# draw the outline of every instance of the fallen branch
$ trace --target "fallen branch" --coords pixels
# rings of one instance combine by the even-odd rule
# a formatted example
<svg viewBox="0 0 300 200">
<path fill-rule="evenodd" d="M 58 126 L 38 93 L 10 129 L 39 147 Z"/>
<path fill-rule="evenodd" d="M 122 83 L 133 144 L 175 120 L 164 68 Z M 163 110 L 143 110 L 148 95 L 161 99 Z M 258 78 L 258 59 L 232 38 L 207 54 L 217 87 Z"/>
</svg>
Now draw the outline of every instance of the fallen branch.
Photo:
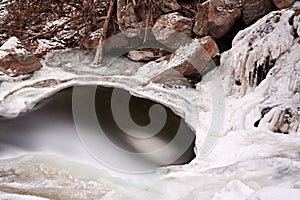
<svg viewBox="0 0 300 200">
<path fill-rule="evenodd" d="M 104 23 L 103 28 L 97 49 L 97 51 L 94 59 L 93 64 L 98 65 L 103 62 L 103 48 L 105 39 L 107 39 L 109 35 L 109 23 L 112 16 L 112 14 L 114 6 L 115 0 L 110 0 L 110 3 L 108 11 L 107 16 Z"/>
</svg>

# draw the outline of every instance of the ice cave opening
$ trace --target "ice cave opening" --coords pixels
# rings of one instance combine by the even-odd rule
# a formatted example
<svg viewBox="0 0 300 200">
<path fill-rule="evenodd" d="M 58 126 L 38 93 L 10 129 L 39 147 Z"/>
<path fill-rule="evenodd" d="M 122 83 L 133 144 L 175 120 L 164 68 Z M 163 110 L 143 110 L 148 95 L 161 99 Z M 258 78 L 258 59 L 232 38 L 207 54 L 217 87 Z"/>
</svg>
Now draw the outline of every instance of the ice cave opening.
<svg viewBox="0 0 300 200">
<path fill-rule="evenodd" d="M 96 86 L 75 86 L 63 90 L 40 102 L 31 110 L 15 118 L 0 118 L 0 158 L 9 158 L 28 154 L 43 153 L 60 156 L 72 160 L 94 165 L 99 165 L 98 160 L 94 158 L 91 151 L 82 138 L 87 138 L 97 144 L 98 141 L 92 136 L 88 138 L 89 131 L 93 131 L 89 122 L 88 117 L 84 116 L 80 124 L 86 127 L 85 132 L 79 134 L 74 117 L 74 97 L 74 88 L 76 87 L 77 94 L 85 99 L 88 92 L 94 91 L 92 98 L 95 104 L 92 106 L 95 110 L 98 124 L 102 129 L 105 135 L 113 145 L 124 151 L 136 154 L 144 154 L 144 159 L 158 167 L 177 164 L 176 165 L 189 163 L 195 157 L 194 148 L 195 133 L 190 129 L 183 119 L 178 116 L 170 109 L 166 107 L 149 100 L 132 96 L 126 91 L 121 89 Z M 170 149 L 178 156 L 169 163 L 159 162 L 167 160 L 171 156 L 167 153 L 158 158 L 147 157 L 147 152 L 154 152 L 166 146 L 171 146 Z M 134 128 L 125 130 L 119 126 L 126 125 L 129 117 L 136 127 L 141 127 L 144 132 L 140 138 L 139 131 Z M 179 137 L 175 139 L 179 131 L 184 134 L 183 138 L 192 138 L 192 140 L 186 148 L 178 148 L 184 142 Z M 99 143 L 99 151 L 103 154 L 110 155 L 111 157 L 119 155 L 112 154 Z M 156 115 L 151 115 L 151 108 L 156 105 L 160 105 L 162 109 L 156 109 Z M 84 110 L 85 105 L 88 101 L 84 101 L 78 106 Z M 126 117 L 122 111 L 127 109 L 130 116 Z M 129 162 L 126 158 L 122 157 L 120 163 L 124 163 Z M 164 122 L 159 118 L 164 115 L 166 118 Z M 123 109 L 118 107 L 126 105 Z M 136 136 L 129 132 L 133 131 Z M 122 120 L 120 116 L 127 119 Z M 116 120 L 121 120 L 121 122 L 116 122 Z M 151 122 L 155 123 L 150 126 Z"/>
</svg>

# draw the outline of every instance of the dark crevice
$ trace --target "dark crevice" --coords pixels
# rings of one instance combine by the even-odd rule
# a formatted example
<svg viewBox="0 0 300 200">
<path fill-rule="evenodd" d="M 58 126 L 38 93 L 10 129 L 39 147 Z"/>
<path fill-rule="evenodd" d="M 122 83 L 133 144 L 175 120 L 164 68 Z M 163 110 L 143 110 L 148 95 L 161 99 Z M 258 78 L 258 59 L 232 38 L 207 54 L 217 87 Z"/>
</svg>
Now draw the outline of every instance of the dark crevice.
<svg viewBox="0 0 300 200">
<path fill-rule="evenodd" d="M 299 38 L 299 36 L 297 32 L 297 30 L 294 26 L 294 22 L 295 18 L 297 15 L 295 14 L 289 19 L 289 23 L 292 28 L 291 33 L 291 35 L 295 38 L 293 39 Z"/>
<path fill-rule="evenodd" d="M 264 108 L 261 112 L 261 116 L 259 120 L 254 123 L 254 127 L 258 127 L 259 124 L 262 118 L 264 118 L 264 116 L 273 108 L 268 107 L 266 108 Z"/>
<path fill-rule="evenodd" d="M 268 73 L 274 66 L 276 62 L 276 59 L 273 59 L 269 56 L 267 56 L 264 63 L 262 64 L 258 64 L 258 63 L 256 60 L 253 72 L 249 72 L 249 84 L 251 87 L 258 86 L 266 77 Z"/>
<path fill-rule="evenodd" d="M 244 19 L 240 18 L 229 31 L 226 35 L 221 38 L 217 40 L 216 41 L 217 44 L 219 48 L 220 52 L 221 53 L 228 50 L 232 48 L 232 42 L 234 38 L 238 33 L 240 31 L 246 28 L 247 26 L 243 20 Z"/>
</svg>

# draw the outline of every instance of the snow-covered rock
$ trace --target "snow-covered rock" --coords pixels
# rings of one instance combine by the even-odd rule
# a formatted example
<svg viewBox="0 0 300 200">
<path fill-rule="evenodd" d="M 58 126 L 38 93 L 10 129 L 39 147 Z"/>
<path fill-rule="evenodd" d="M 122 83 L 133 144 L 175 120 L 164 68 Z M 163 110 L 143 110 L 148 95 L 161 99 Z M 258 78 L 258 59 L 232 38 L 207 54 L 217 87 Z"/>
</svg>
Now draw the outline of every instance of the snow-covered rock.
<svg viewBox="0 0 300 200">
<path fill-rule="evenodd" d="M 221 70 L 224 70 L 224 81 L 226 84 L 227 94 L 229 95 L 238 93 L 243 96 L 248 92 L 253 91 L 255 87 L 259 85 L 266 77 L 270 69 L 276 64 L 276 60 L 291 48 L 296 41 L 294 40 L 293 31 L 293 27 L 288 21 L 293 19 L 294 11 L 290 10 L 285 12 L 279 11 L 273 12 L 258 21 L 258 22 L 244 30 L 240 31 L 233 41 L 233 47 L 222 55 L 221 66 Z"/>
<path fill-rule="evenodd" d="M 149 81 L 157 83 L 174 83 L 179 85 L 183 85 L 195 87 L 195 83 L 196 84 L 201 81 L 202 76 L 204 75 L 216 66 L 213 60 L 219 55 L 219 50 L 217 45 L 212 37 L 208 36 L 195 40 L 193 40 L 189 43 L 181 47 L 171 55 L 161 60 L 158 60 L 148 64 L 153 66 L 152 68 L 160 69 L 161 73 L 158 74 Z"/>
<path fill-rule="evenodd" d="M 10 76 L 16 76 L 29 74 L 41 68 L 42 66 L 38 59 L 33 55 L 29 53 L 26 49 L 16 37 L 12 37 L 6 41 L 0 48 L 0 72 L 2 72 Z"/>
<path fill-rule="evenodd" d="M 6 56 L 11 53 L 16 54 L 30 54 L 24 47 L 19 39 L 15 37 L 10 37 L 0 48 L 0 59 L 4 58 Z"/>
<path fill-rule="evenodd" d="M 233 48 L 226 52 L 222 56 L 220 70 L 224 81 L 227 95 L 239 96 L 240 97 L 250 93 L 254 93 L 261 96 L 263 99 L 256 111 L 256 122 L 252 122 L 255 126 L 266 127 L 274 132 L 287 133 L 299 133 L 299 128 L 300 116 L 299 112 L 300 70 L 300 59 L 299 54 L 300 48 L 298 31 L 299 23 L 298 18 L 295 14 L 296 7 L 286 11 L 277 11 L 271 13 L 260 20 L 252 26 L 240 32 L 235 38 L 233 42 Z"/>
</svg>

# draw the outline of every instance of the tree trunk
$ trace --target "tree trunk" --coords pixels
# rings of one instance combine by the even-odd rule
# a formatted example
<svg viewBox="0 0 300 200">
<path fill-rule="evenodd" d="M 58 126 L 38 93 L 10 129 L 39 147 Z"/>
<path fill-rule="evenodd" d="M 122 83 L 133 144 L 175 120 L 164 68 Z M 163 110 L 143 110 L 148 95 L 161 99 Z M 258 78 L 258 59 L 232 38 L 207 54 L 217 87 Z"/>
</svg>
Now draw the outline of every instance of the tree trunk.
<svg viewBox="0 0 300 200">
<path fill-rule="evenodd" d="M 109 34 L 109 24 L 112 14 L 114 6 L 115 0 L 110 0 L 109 8 L 108 11 L 107 16 L 104 23 L 103 28 L 97 49 L 97 51 L 94 59 L 93 64 L 98 65 L 102 63 L 103 59 L 103 49 L 105 41 L 108 38 Z"/>
</svg>

